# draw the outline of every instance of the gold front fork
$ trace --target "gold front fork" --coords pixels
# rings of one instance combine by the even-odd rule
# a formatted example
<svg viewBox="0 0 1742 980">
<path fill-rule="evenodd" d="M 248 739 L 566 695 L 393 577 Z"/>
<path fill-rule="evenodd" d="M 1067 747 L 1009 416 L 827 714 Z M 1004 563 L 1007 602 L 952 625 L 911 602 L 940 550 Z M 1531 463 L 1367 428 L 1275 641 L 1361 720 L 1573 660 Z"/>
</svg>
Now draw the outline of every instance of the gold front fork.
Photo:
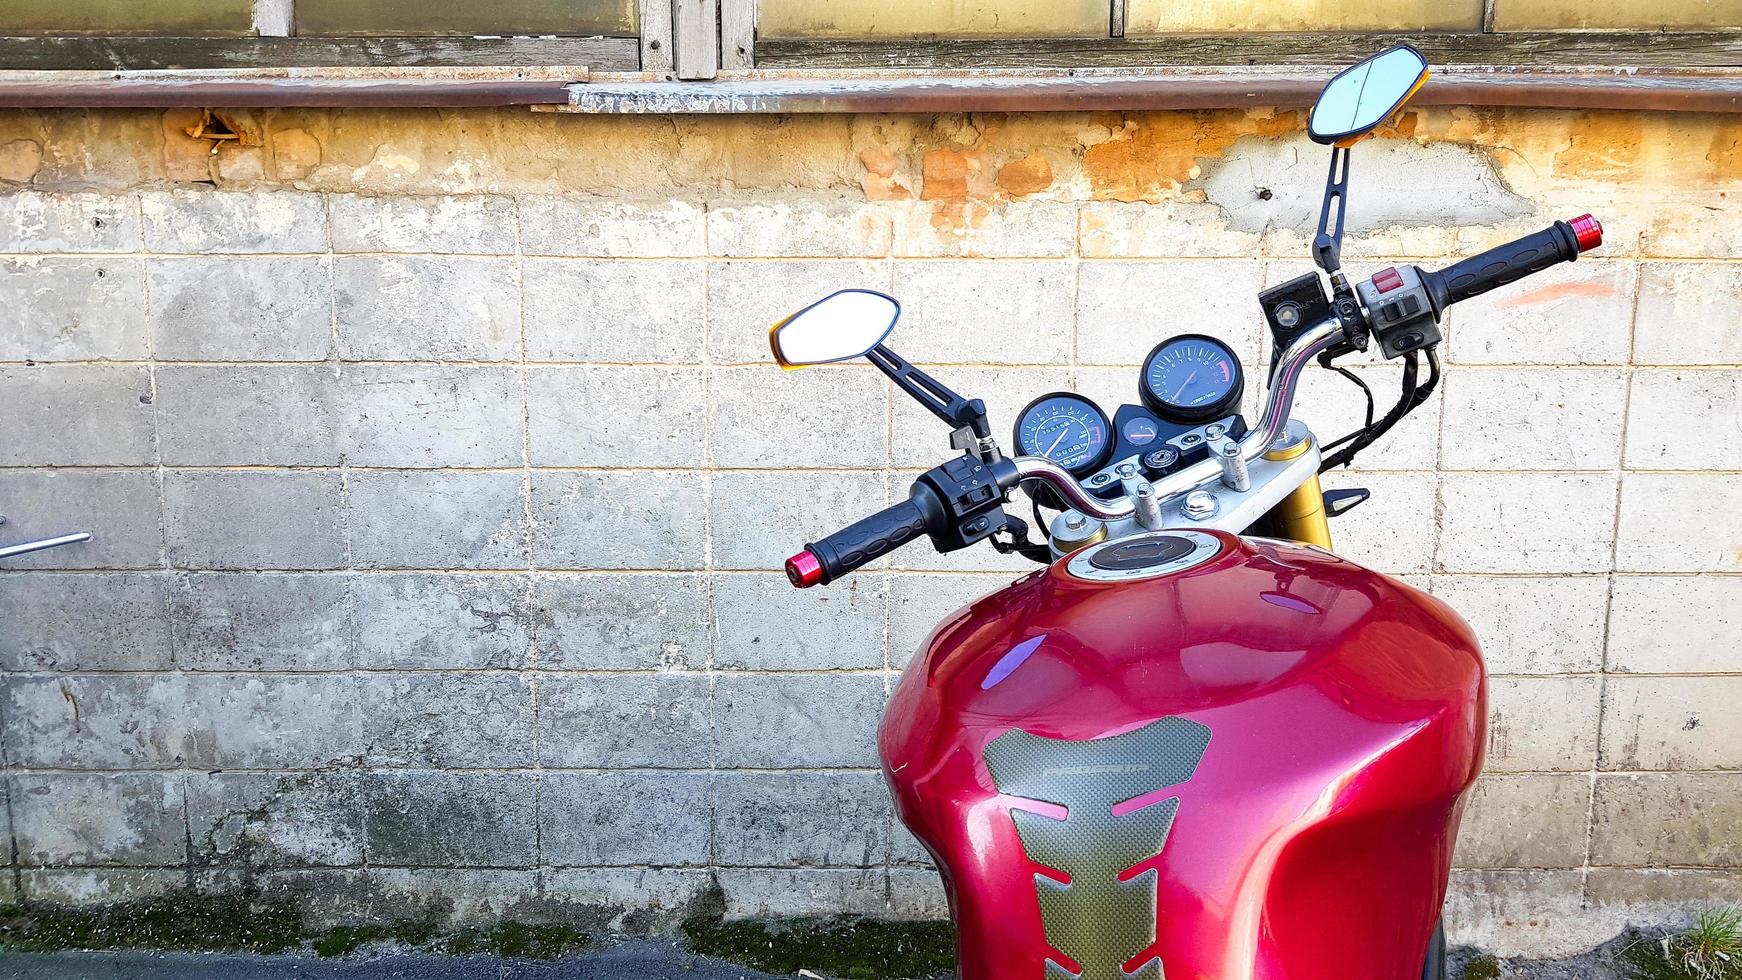
<svg viewBox="0 0 1742 980">
<path fill-rule="evenodd" d="M 1331 539 L 1319 476 L 1315 473 L 1271 509 L 1273 528 L 1279 536 L 1331 550 Z M 1265 459 L 1283 461 L 1295 458 L 1306 452 L 1312 444 L 1310 437 L 1293 444 L 1273 449 L 1265 453 Z"/>
</svg>

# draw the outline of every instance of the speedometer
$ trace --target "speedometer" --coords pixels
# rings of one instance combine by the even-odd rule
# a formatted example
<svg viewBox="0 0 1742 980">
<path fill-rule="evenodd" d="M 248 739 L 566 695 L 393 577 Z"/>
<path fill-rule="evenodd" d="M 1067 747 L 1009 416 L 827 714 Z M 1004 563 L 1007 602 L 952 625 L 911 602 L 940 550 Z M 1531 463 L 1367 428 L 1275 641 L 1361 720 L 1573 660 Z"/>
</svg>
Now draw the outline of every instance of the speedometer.
<svg viewBox="0 0 1742 980">
<path fill-rule="evenodd" d="M 1199 423 L 1219 418 L 1236 411 L 1243 392 L 1243 374 L 1238 359 L 1230 348 L 1218 340 L 1204 335 L 1182 335 L 1168 339 L 1153 349 L 1144 362 L 1140 390 L 1144 403 L 1164 419 L 1180 423 Z"/>
<path fill-rule="evenodd" d="M 1013 442 L 1019 454 L 1044 457 L 1056 463 L 1076 476 L 1084 476 L 1097 470 L 1104 464 L 1112 446 L 1110 436 L 1111 424 L 1107 416 L 1093 403 L 1073 393 L 1055 392 L 1036 399 L 1020 412 L 1016 423 Z"/>
</svg>

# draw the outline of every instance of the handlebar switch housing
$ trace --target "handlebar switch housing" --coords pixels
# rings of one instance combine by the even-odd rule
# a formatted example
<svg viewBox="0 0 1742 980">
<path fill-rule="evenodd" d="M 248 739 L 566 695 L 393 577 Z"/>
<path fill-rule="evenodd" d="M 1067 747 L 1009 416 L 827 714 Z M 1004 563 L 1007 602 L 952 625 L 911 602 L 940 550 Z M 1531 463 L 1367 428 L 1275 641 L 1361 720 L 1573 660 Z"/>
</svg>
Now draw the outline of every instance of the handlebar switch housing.
<svg viewBox="0 0 1742 980">
<path fill-rule="evenodd" d="M 963 455 L 925 473 L 917 480 L 941 506 L 943 519 L 935 522 L 930 534 L 935 549 L 940 552 L 960 550 L 1005 529 L 1009 519 L 1002 510 L 1007 490 L 1017 482 L 1016 466 L 1005 457 L 985 462 L 969 453 Z"/>
<path fill-rule="evenodd" d="M 1420 269 L 1413 266 L 1386 268 L 1357 286 L 1357 293 L 1367 310 L 1373 334 L 1378 338 L 1381 350 L 1386 358 L 1392 359 L 1439 344 L 1442 339 L 1434 304 Z"/>
</svg>

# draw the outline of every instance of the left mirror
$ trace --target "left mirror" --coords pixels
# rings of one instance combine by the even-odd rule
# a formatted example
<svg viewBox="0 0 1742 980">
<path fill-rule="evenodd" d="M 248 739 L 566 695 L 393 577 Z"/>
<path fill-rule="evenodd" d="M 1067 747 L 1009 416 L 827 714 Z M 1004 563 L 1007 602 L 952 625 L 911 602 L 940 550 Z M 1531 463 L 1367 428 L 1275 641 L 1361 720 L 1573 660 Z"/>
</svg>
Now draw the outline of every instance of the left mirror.
<svg viewBox="0 0 1742 980">
<path fill-rule="evenodd" d="M 795 313 L 779 323 L 769 332 L 773 355 L 782 367 L 788 369 L 847 360 L 864 355 L 879 345 L 892 330 L 900 314 L 899 302 L 889 296 L 872 290 L 846 289 L 835 293 Z"/>
</svg>

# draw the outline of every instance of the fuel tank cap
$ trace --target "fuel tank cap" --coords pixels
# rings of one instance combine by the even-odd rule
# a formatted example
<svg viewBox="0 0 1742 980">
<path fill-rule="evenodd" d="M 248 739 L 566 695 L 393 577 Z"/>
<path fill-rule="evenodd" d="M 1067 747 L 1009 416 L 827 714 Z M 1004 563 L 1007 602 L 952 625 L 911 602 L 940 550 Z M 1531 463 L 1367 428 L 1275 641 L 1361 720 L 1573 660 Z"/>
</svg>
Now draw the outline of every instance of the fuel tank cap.
<svg viewBox="0 0 1742 980">
<path fill-rule="evenodd" d="M 1163 530 L 1125 537 L 1093 546 L 1075 555 L 1067 565 L 1067 572 L 1074 577 L 1091 581 L 1128 581 L 1152 578 L 1193 568 L 1210 560 L 1222 551 L 1222 541 L 1213 535 L 1195 530 Z"/>
</svg>

